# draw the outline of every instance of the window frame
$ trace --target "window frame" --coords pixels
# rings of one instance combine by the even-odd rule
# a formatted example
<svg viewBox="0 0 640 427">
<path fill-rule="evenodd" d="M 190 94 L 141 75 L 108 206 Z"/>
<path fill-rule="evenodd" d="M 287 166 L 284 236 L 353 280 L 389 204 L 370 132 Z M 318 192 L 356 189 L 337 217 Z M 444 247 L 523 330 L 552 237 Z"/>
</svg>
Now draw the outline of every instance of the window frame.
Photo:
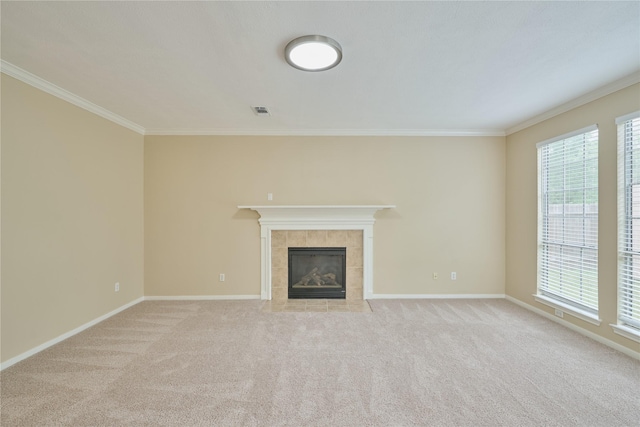
<svg viewBox="0 0 640 427">
<path fill-rule="evenodd" d="M 552 215 L 544 209 L 549 207 L 549 194 L 557 190 L 551 190 L 548 180 L 551 173 L 550 165 L 543 163 L 543 150 L 555 143 L 571 143 L 570 139 L 582 135 L 586 138 L 595 138 L 596 148 L 595 161 L 597 169 L 599 154 L 599 134 L 597 125 L 592 125 L 536 144 L 538 161 L 537 177 L 538 189 L 537 271 L 537 285 L 534 297 L 536 301 L 556 309 L 556 315 L 562 317 L 564 312 L 598 326 L 602 322 L 599 318 L 598 283 L 598 203 L 597 199 L 598 189 L 598 172 L 596 168 L 596 212 L 589 217 L 596 221 L 595 232 L 590 234 L 595 240 L 595 245 L 589 246 L 585 243 L 577 246 L 565 243 L 552 242 L 548 235 L 550 228 L 549 222 Z M 580 249 L 580 260 L 584 259 L 584 249 L 589 250 L 593 257 L 590 270 L 585 268 L 584 263 L 579 266 L 580 283 L 584 274 L 590 272 L 595 275 L 595 307 L 567 298 L 559 292 L 554 292 L 549 289 L 549 273 L 553 271 L 547 268 L 549 260 L 548 251 L 550 247 L 562 248 L 572 246 Z M 572 163 L 564 158 L 567 152 L 563 144 L 561 164 L 563 173 L 562 189 L 563 201 L 569 191 L 570 186 L 566 179 L 567 168 Z M 567 233 L 569 228 L 565 222 L 569 214 L 565 213 L 566 203 L 562 203 L 562 234 Z M 586 202 L 584 195 L 581 204 L 584 219 L 585 213 L 590 204 Z M 574 272 L 561 265 L 558 270 L 562 273 Z M 587 143 L 594 141 L 585 140 L 581 147 L 584 153 L 587 149 Z M 587 188 L 586 179 L 582 188 L 583 196 Z M 583 235 L 587 226 L 584 221 L 581 228 Z M 586 177 L 584 166 L 580 172 Z M 583 161 L 594 160 L 593 158 L 584 158 Z M 594 131 L 596 135 L 588 135 Z M 563 260 L 564 254 L 559 258 Z"/>
<path fill-rule="evenodd" d="M 630 271 L 629 260 L 640 262 L 640 251 L 635 251 L 629 245 L 633 232 L 633 213 L 632 209 L 634 201 L 640 205 L 640 200 L 635 201 L 631 175 L 632 171 L 628 173 L 628 153 L 629 143 L 633 144 L 630 150 L 640 149 L 640 139 L 635 141 L 627 139 L 627 126 L 631 125 L 633 130 L 640 132 L 640 111 L 616 118 L 617 132 L 617 143 L 618 161 L 617 165 L 618 179 L 618 189 L 617 193 L 618 203 L 618 226 L 617 249 L 618 262 L 617 281 L 617 324 L 611 324 L 615 333 L 640 343 L 640 320 L 631 319 L 626 316 L 628 301 L 624 299 L 628 297 L 628 293 L 633 293 L 633 289 L 628 291 L 627 287 L 634 287 L 633 283 L 629 284 L 624 275 Z M 633 298 L 631 304 L 631 312 L 637 309 L 640 313 L 640 294 L 637 298 Z M 640 195 L 636 195 L 639 200 Z"/>
</svg>

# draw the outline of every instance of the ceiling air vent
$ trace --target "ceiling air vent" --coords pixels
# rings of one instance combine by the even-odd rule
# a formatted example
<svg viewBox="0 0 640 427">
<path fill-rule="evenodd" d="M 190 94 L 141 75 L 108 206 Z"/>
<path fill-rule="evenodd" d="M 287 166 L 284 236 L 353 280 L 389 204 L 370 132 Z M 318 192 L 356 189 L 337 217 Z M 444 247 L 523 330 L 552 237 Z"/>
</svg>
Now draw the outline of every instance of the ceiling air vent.
<svg viewBox="0 0 640 427">
<path fill-rule="evenodd" d="M 267 107 L 263 106 L 253 106 L 252 108 L 255 114 L 259 116 L 269 116 L 271 115 Z"/>
</svg>

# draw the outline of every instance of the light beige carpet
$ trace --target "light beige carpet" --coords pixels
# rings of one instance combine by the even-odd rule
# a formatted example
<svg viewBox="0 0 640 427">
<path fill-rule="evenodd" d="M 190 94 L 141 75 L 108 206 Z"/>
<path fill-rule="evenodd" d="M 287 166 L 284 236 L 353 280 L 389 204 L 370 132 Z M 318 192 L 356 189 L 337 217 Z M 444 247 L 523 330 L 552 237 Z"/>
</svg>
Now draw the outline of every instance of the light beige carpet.
<svg viewBox="0 0 640 427">
<path fill-rule="evenodd" d="M 70 339 L 1 372 L 1 426 L 256 426 L 607 426 L 640 426 L 640 362 L 503 300 L 373 300 L 371 313 L 262 313 L 260 301 L 143 302 Z"/>
</svg>

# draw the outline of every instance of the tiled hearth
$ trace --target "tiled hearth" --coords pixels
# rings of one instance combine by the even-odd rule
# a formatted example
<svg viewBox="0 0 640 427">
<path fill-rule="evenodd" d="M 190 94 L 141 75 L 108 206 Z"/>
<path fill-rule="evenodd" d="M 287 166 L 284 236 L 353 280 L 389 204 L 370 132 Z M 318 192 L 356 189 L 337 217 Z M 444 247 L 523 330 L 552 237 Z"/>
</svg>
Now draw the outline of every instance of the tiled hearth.
<svg viewBox="0 0 640 427">
<path fill-rule="evenodd" d="M 351 312 L 366 313 L 372 311 L 368 302 L 363 300 L 323 299 L 292 299 L 290 300 L 277 300 L 265 301 L 261 311 L 266 312 Z"/>
<path fill-rule="evenodd" d="M 271 235 L 271 245 L 272 301 L 286 301 L 288 297 L 288 247 L 346 247 L 346 300 L 363 301 L 363 234 L 362 230 L 272 230 Z"/>
</svg>

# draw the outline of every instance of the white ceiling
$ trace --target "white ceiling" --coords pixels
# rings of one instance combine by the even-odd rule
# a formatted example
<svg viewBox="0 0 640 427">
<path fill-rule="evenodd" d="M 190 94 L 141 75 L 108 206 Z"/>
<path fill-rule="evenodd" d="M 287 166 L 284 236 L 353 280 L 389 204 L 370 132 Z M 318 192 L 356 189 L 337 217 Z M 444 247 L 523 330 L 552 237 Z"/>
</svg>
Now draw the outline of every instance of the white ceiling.
<svg viewBox="0 0 640 427">
<path fill-rule="evenodd" d="M 1 56 L 4 66 L 14 65 L 136 124 L 150 133 L 257 134 L 390 134 L 469 133 L 500 134 L 565 103 L 617 81 L 640 81 L 640 1 L 570 2 L 507 1 L 489 2 L 384 2 L 352 1 L 314 2 L 305 1 L 259 2 L 1 2 Z M 344 59 L 335 69 L 318 73 L 302 72 L 287 65 L 282 53 L 289 40 L 309 33 L 334 37 L 343 47 Z M 269 106 L 271 117 L 256 117 L 250 106 Z"/>
</svg>

